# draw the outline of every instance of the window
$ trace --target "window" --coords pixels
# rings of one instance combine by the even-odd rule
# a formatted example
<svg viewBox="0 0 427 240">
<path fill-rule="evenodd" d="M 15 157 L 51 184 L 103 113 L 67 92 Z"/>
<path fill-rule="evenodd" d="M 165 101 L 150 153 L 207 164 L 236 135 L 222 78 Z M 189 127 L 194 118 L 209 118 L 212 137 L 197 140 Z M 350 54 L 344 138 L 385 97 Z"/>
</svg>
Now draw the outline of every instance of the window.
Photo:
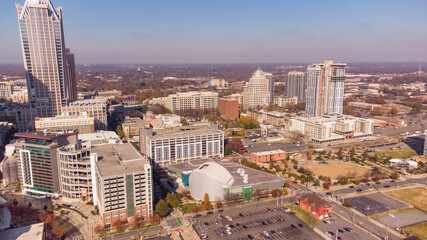
<svg viewBox="0 0 427 240">
<path fill-rule="evenodd" d="M 183 148 L 183 158 L 188 158 L 188 145 L 184 145 Z"/>
<path fill-rule="evenodd" d="M 156 151 L 155 155 L 156 153 L 155 158 L 157 160 L 163 160 L 162 155 L 162 149 L 163 148 L 159 147 L 157 149 L 156 147 Z"/>
<path fill-rule="evenodd" d="M 110 222 L 111 220 L 111 214 L 110 213 L 106 213 L 105 216 L 105 222 Z"/>
<path fill-rule="evenodd" d="M 212 147 L 213 143 L 214 142 L 208 142 L 207 145 L 207 155 L 212 155 L 213 151 L 213 145 Z"/>
<path fill-rule="evenodd" d="M 138 216 L 141 215 L 141 211 L 140 207 L 137 207 L 136 212 L 137 217 Z"/>
<path fill-rule="evenodd" d="M 194 157 L 194 144 L 190 144 L 189 147 L 189 155 L 190 157 Z"/>
<path fill-rule="evenodd" d="M 181 159 L 182 157 L 182 145 L 178 145 L 176 148 L 176 157 L 177 159 Z"/>
<path fill-rule="evenodd" d="M 125 210 L 120 210 L 120 219 L 125 219 Z"/>
<path fill-rule="evenodd" d="M 169 147 L 164 147 L 163 150 L 163 159 L 165 160 L 169 160 Z"/>
<path fill-rule="evenodd" d="M 219 142 L 217 141 L 215 142 L 214 143 L 214 154 L 219 154 Z"/>
<path fill-rule="evenodd" d="M 199 143 L 197 143 L 195 147 L 195 156 L 197 157 L 201 156 L 201 144 Z"/>
<path fill-rule="evenodd" d="M 117 212 L 113 212 L 113 220 L 117 220 L 118 218 L 118 213 Z"/>
</svg>

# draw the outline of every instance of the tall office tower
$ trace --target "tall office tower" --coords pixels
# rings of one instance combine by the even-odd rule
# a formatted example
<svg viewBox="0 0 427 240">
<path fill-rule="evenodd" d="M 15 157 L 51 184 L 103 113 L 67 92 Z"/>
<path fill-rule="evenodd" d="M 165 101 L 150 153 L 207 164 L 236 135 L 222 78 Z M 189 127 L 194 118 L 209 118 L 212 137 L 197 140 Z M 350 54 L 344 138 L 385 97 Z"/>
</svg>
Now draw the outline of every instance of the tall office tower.
<svg viewBox="0 0 427 240">
<path fill-rule="evenodd" d="M 289 97 L 298 97 L 298 102 L 305 102 L 306 94 L 306 82 L 305 73 L 296 71 L 292 71 L 287 74 L 286 81 L 286 96 Z"/>
<path fill-rule="evenodd" d="M 268 85 L 270 101 L 271 106 L 272 105 L 274 101 L 274 78 L 272 73 L 265 72 L 265 75 L 268 80 L 269 80 Z"/>
<path fill-rule="evenodd" d="M 253 74 L 249 80 L 244 87 L 243 106 L 244 109 L 254 108 L 258 106 L 270 106 L 273 102 L 273 92 L 274 88 L 273 79 L 270 74 L 266 75 L 259 67 Z"/>
<path fill-rule="evenodd" d="M 67 98 L 70 100 L 77 100 L 77 89 L 76 76 L 75 61 L 74 54 L 70 52 L 70 48 L 66 48 L 66 55 L 65 55 L 67 75 Z"/>
<path fill-rule="evenodd" d="M 66 53 L 62 20 L 62 8 L 55 9 L 49 0 L 26 0 L 24 6 L 16 5 L 17 9 L 21 38 L 24 63 L 26 71 L 27 84 L 30 106 L 36 108 L 38 117 L 52 117 L 61 113 L 61 108 L 66 105 L 70 97 L 70 89 L 74 88 L 75 81 L 69 79 L 68 71 L 71 71 L 71 75 L 76 72 L 73 68 L 74 64 L 71 54 Z"/>
<path fill-rule="evenodd" d="M 307 79 L 306 102 L 306 115 L 310 117 L 321 116 L 325 114 L 334 114 L 332 113 L 342 114 L 343 106 L 344 90 L 345 70 L 346 64 L 340 63 L 333 63 L 333 61 L 325 61 L 324 63 L 309 65 L 307 69 Z"/>
</svg>

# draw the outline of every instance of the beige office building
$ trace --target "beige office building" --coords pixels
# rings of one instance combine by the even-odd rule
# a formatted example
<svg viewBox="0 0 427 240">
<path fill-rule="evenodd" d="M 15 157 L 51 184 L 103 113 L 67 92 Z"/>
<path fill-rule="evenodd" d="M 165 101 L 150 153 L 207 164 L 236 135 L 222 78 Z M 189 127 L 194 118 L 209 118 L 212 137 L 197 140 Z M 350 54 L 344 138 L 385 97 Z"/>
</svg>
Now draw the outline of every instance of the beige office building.
<svg viewBox="0 0 427 240">
<path fill-rule="evenodd" d="M 196 92 L 186 92 L 174 94 L 169 95 L 166 100 L 166 108 L 167 108 L 174 112 L 184 112 L 188 110 L 201 109 L 218 109 L 218 93 L 214 92 Z"/>
<path fill-rule="evenodd" d="M 77 130 L 81 134 L 95 133 L 94 117 L 85 115 L 79 116 L 58 116 L 51 118 L 35 118 L 35 127 L 37 132 L 47 130 L 54 130 L 52 131 L 61 130 Z"/>
<path fill-rule="evenodd" d="M 80 100 L 69 103 L 69 105 L 62 108 L 62 113 L 71 116 L 79 116 L 83 115 L 92 116 L 94 119 L 95 130 L 107 130 L 108 126 L 107 113 L 107 104 L 105 100 L 99 99 L 90 99 L 86 100 Z"/>
<path fill-rule="evenodd" d="M 268 73 L 268 74 L 264 73 L 261 68 L 258 68 L 253 74 L 249 80 L 244 87 L 243 104 L 243 109 L 255 108 L 259 106 L 263 107 L 272 105 L 273 103 L 274 82 L 273 79 L 272 74 Z"/>
</svg>

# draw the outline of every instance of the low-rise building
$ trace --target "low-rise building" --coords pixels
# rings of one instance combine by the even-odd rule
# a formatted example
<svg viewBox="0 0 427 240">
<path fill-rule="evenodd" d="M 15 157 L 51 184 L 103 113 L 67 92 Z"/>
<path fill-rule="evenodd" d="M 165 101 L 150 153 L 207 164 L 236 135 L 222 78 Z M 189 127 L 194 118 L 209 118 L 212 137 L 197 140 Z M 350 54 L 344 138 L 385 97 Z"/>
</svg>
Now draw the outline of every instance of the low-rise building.
<svg viewBox="0 0 427 240">
<path fill-rule="evenodd" d="M 89 116 L 93 116 L 94 118 L 95 130 L 106 130 L 108 127 L 107 112 L 108 112 L 107 108 L 107 104 L 105 100 L 99 99 L 89 99 L 85 100 L 80 100 L 74 101 L 69 103 L 68 106 L 62 107 L 62 113 L 71 116 L 79 116 L 83 114 Z"/>
<path fill-rule="evenodd" d="M 173 112 L 184 112 L 189 110 L 208 109 L 214 110 L 218 108 L 218 93 L 214 92 L 198 92 L 192 91 L 194 92 L 185 92 L 174 94 L 169 95 L 166 100 L 166 105 L 164 106 Z"/>
<path fill-rule="evenodd" d="M 14 87 L 12 82 L 0 82 L 0 98 L 10 100 L 12 96 Z"/>
<path fill-rule="evenodd" d="M 281 107 L 285 107 L 287 105 L 294 105 L 298 103 L 298 98 L 297 96 L 293 97 L 281 96 L 275 96 L 274 99 L 274 105 Z"/>
<path fill-rule="evenodd" d="M 208 84 L 208 86 L 210 86 L 222 88 L 227 88 L 228 86 L 228 82 L 224 79 L 212 78 Z"/>
<path fill-rule="evenodd" d="M 346 103 L 350 106 L 351 106 L 364 109 L 373 110 L 378 110 L 384 112 L 389 112 L 393 109 L 396 109 L 398 112 L 400 109 L 400 105 L 396 104 L 383 104 L 385 105 L 376 104 L 361 102 L 350 102 Z"/>
<path fill-rule="evenodd" d="M 92 148 L 92 152 L 90 157 L 92 176 L 94 205 L 98 206 L 104 226 L 109 227 L 119 221 L 126 222 L 131 218 L 139 218 L 145 220 L 149 219 L 153 213 L 153 185 L 152 170 L 148 161 L 130 144 L 116 144 L 96 146 Z"/>
<path fill-rule="evenodd" d="M 362 137 L 373 135 L 373 120 L 355 117 L 348 115 L 325 115 L 322 117 L 297 117 L 290 120 L 290 131 L 295 131 L 305 135 L 315 142 L 329 142 Z"/>
<path fill-rule="evenodd" d="M 235 120 L 239 118 L 239 103 L 237 99 L 236 98 L 226 97 L 224 98 L 220 98 L 218 102 L 218 106 L 221 117 L 222 117 L 228 120 Z"/>
<path fill-rule="evenodd" d="M 313 194 L 305 194 L 300 197 L 299 202 L 300 207 L 306 211 L 311 214 L 319 220 L 330 218 L 333 210 L 333 207 L 328 204 L 328 202 Z"/>
<path fill-rule="evenodd" d="M 45 130 L 57 131 L 66 130 L 77 130 L 80 134 L 94 133 L 95 131 L 94 121 L 94 117 L 85 115 L 75 116 L 60 115 L 55 117 L 47 118 L 35 118 L 35 128 L 36 132 L 41 132 Z"/>
<path fill-rule="evenodd" d="M 276 126 L 284 126 L 288 119 L 287 114 L 283 112 L 273 111 L 268 111 L 262 110 L 258 111 L 254 110 L 250 111 L 249 110 L 245 113 L 249 116 L 258 120 L 260 123 L 269 124 Z"/>
<path fill-rule="evenodd" d="M 128 138 L 139 135 L 139 129 L 147 127 L 148 123 L 149 122 L 145 121 L 138 117 L 132 117 L 126 116 L 122 124 L 122 128 L 125 136 Z"/>
<path fill-rule="evenodd" d="M 277 161 L 281 161 L 286 159 L 286 152 L 282 150 L 278 149 L 280 150 L 267 151 L 257 152 L 251 153 L 251 161 L 257 163 L 268 163 Z"/>
<path fill-rule="evenodd" d="M 185 126 L 160 129 L 140 129 L 140 151 L 146 155 L 150 159 L 161 165 L 167 165 L 187 161 L 190 159 L 205 157 L 224 157 L 224 135 L 222 131 L 218 129 L 218 125 L 214 124 L 203 124 L 196 126 Z"/>
</svg>

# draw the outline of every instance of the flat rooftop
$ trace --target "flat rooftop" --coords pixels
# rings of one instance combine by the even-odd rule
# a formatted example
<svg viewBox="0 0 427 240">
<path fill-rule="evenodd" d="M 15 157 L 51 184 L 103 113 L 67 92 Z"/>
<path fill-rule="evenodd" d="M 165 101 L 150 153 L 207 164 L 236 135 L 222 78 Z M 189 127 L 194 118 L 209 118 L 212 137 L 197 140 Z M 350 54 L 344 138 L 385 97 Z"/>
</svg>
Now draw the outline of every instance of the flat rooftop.
<svg viewBox="0 0 427 240">
<path fill-rule="evenodd" d="M 256 152 L 252 153 L 256 155 L 258 156 L 262 156 L 267 155 L 277 154 L 286 153 L 286 152 L 280 149 L 276 150 L 266 151 Z"/>
<path fill-rule="evenodd" d="M 174 137 L 193 135 L 201 135 L 213 133 L 221 133 L 223 132 L 214 127 L 209 125 L 199 125 L 197 126 L 186 126 L 174 127 L 162 129 L 152 130 L 152 134 L 148 135 L 152 139 L 160 139 Z M 148 132 L 150 131 L 149 129 Z"/>
<path fill-rule="evenodd" d="M 39 224 L 35 224 L 19 228 L 7 230 L 7 231 L 0 232 L 0 239 L 9 240 L 43 240 L 44 238 L 44 233 L 43 235 L 44 229 L 44 223 L 37 223 Z"/>
<path fill-rule="evenodd" d="M 88 145 L 96 145 L 112 143 L 122 143 L 122 142 L 118 136 L 114 131 L 98 131 L 94 133 L 84 134 L 80 134 L 78 135 L 78 139 L 82 141 L 83 145 L 87 145 L 87 143 L 91 143 Z"/>
<path fill-rule="evenodd" d="M 358 120 L 363 121 L 367 121 L 370 119 L 367 119 L 356 117 L 349 115 L 333 114 L 335 115 L 325 115 L 321 117 L 297 117 L 293 119 L 297 120 L 302 121 L 313 124 L 322 125 L 328 123 L 337 122 L 341 122 L 341 123 L 349 121 L 353 121 Z"/>
<path fill-rule="evenodd" d="M 23 132 L 17 133 L 13 136 L 15 137 L 32 138 L 38 139 L 51 140 L 61 137 L 61 136 L 74 135 L 78 134 L 78 132 L 77 131 L 73 131 L 69 130 L 71 131 L 56 131 L 36 132 Z"/>
<path fill-rule="evenodd" d="M 102 99 L 87 99 L 85 100 L 78 100 L 70 102 L 68 106 L 79 106 L 96 105 L 106 105 L 106 101 Z"/>
<path fill-rule="evenodd" d="M 98 158 L 97 165 L 99 171 L 102 177 L 106 177 L 111 176 L 127 174 L 129 173 L 145 171 L 144 165 L 149 163 L 130 143 L 125 143 L 123 144 L 114 144 L 102 145 L 96 146 L 92 148 L 92 152 L 97 153 Z"/>
</svg>

